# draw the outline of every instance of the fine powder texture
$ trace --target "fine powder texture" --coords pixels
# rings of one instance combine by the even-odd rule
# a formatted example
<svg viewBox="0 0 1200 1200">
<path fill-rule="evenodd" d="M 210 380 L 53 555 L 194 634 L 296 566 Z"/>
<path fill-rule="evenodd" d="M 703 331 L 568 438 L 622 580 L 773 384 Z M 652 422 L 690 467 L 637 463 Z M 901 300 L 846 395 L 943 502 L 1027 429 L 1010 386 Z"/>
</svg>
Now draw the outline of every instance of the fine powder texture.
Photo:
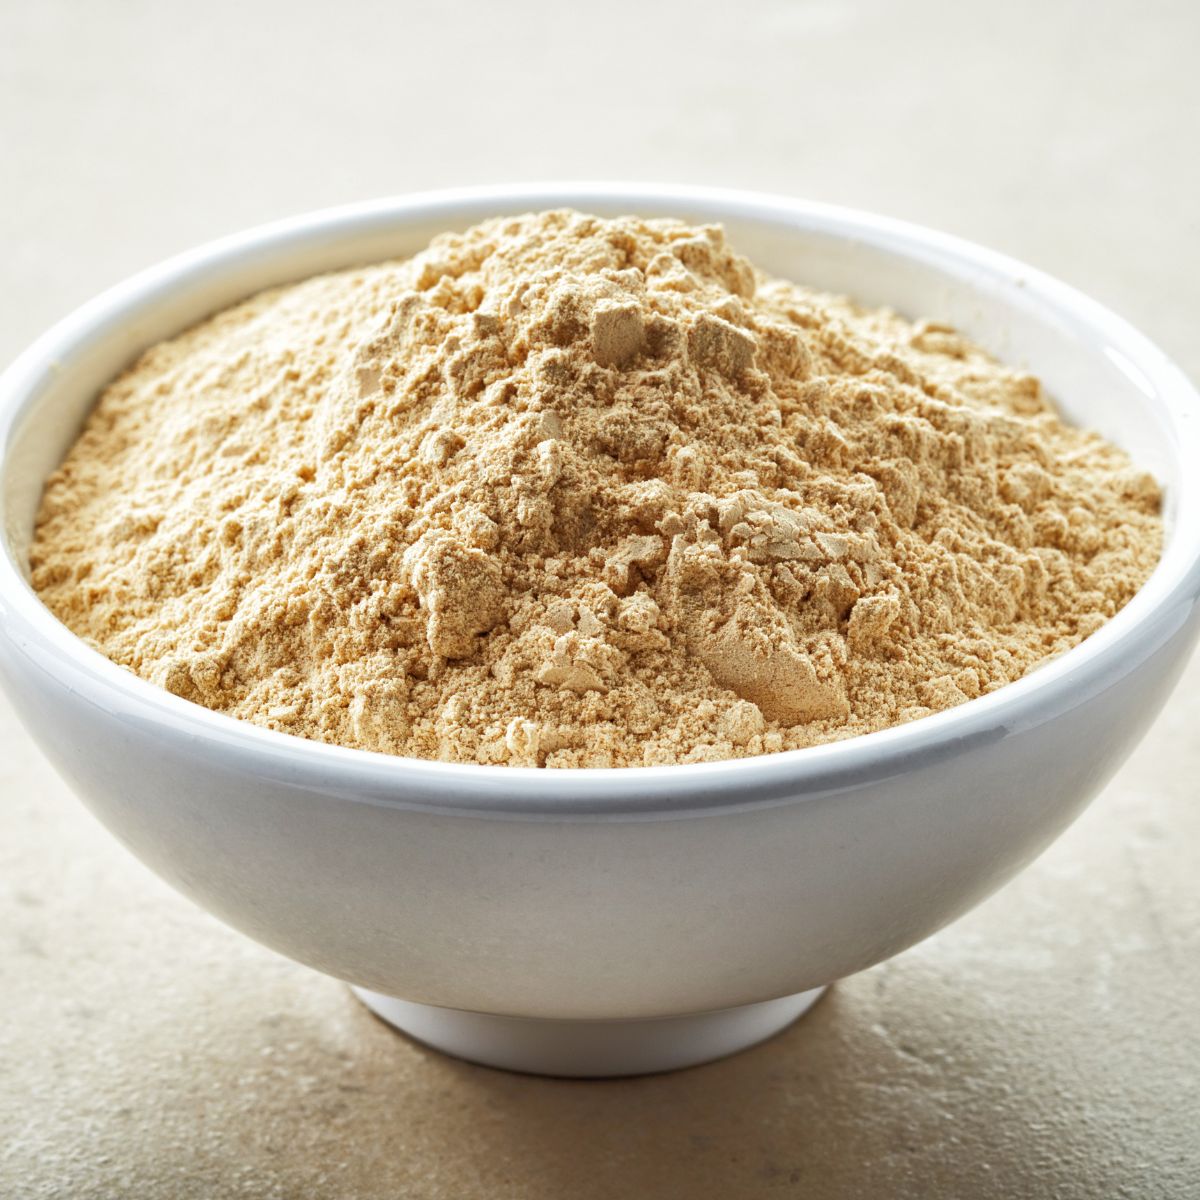
<svg viewBox="0 0 1200 1200">
<path fill-rule="evenodd" d="M 493 221 L 437 240 L 412 260 L 334 273 L 256 296 L 148 352 L 105 391 L 74 448 L 47 485 L 32 554 L 33 582 L 47 604 L 74 631 L 119 664 L 187 699 L 271 728 L 352 747 L 455 761 L 570 767 L 694 762 L 804 747 L 905 722 L 994 690 L 1086 638 L 1125 604 L 1151 572 L 1161 548 L 1158 486 L 1103 439 L 1060 422 L 1037 380 L 999 365 L 945 325 L 908 321 L 763 276 L 727 247 L 721 228 L 556 212 Z"/>
</svg>

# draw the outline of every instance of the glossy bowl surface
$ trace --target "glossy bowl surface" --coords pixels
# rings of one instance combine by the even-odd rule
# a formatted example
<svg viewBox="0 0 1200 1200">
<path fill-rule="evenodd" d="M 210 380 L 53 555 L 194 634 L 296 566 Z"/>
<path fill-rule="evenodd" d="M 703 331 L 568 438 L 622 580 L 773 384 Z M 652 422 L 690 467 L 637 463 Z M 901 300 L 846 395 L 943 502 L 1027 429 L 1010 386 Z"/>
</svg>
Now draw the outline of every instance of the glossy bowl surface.
<svg viewBox="0 0 1200 1200">
<path fill-rule="evenodd" d="M 52 762 L 110 829 L 167 880 L 229 923 L 277 950 L 363 987 L 419 1004 L 520 1017 L 592 1020 L 655 1018 L 740 1006 L 800 993 L 889 957 L 959 916 L 1028 863 L 1070 822 L 1128 754 L 1166 699 L 1195 640 L 1200 612 L 1200 400 L 1182 373 L 1147 339 L 1096 302 L 1020 263 L 941 234 L 879 217 L 792 200 L 701 188 L 576 184 L 489 188 L 426 194 L 331 210 L 252 230 L 179 256 L 109 291 L 49 331 L 0 378 L 0 675 L 24 723 Z M 42 481 L 68 448 L 99 389 L 142 349 L 264 286 L 416 251 L 434 234 L 496 215 L 557 206 L 725 223 L 732 244 L 769 272 L 909 314 L 949 320 L 1005 361 L 1037 373 L 1069 417 L 1122 445 L 1166 487 L 1167 549 L 1154 575 L 1125 609 L 1080 646 L 996 693 L 899 728 L 800 751 L 725 763 L 610 770 L 547 771 L 434 763 L 317 744 L 208 712 L 134 677 L 84 645 L 48 612 L 27 585 L 26 555 Z"/>
</svg>

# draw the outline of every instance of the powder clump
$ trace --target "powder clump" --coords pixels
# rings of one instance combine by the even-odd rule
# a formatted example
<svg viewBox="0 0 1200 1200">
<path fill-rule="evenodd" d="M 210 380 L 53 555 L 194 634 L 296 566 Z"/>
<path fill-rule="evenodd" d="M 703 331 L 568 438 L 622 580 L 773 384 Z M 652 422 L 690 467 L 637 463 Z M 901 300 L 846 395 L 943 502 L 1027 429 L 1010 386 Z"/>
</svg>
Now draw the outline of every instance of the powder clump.
<svg viewBox="0 0 1200 1200">
<path fill-rule="evenodd" d="M 187 699 L 282 731 L 365 749 L 458 761 L 551 767 L 693 762 L 804 747 L 913 719 L 992 691 L 1085 638 L 1127 602 L 1152 570 L 1162 543 L 1158 486 L 1100 437 L 1063 424 L 1034 378 L 999 365 L 947 326 L 903 319 L 763 276 L 728 247 L 720 227 L 555 212 L 499 220 L 439 238 L 414 259 L 331 274 L 261 294 L 150 350 L 104 392 L 78 441 L 47 485 L 31 558 L 34 586 L 65 624 L 119 664 Z"/>
</svg>

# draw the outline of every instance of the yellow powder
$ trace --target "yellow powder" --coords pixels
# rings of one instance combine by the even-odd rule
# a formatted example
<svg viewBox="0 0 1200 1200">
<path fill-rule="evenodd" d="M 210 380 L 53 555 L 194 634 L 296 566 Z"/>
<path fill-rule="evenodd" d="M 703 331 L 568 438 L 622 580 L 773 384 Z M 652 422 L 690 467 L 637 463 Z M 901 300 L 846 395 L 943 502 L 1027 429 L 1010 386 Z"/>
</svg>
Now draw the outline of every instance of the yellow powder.
<svg viewBox="0 0 1200 1200">
<path fill-rule="evenodd" d="M 467 762 L 583 766 L 691 762 L 808 746 L 910 720 L 994 690 L 1085 638 L 1129 601 L 1160 554 L 1159 489 L 1115 448 L 1059 421 L 1035 378 L 1003 368 L 944 325 L 909 322 L 762 276 L 727 247 L 720 228 L 554 212 L 494 221 L 438 240 L 412 260 L 331 274 L 258 296 L 151 350 L 105 391 L 71 454 L 48 482 L 32 557 L 34 586 L 65 624 L 119 664 L 191 701 L 286 732 L 372 750 Z"/>
</svg>

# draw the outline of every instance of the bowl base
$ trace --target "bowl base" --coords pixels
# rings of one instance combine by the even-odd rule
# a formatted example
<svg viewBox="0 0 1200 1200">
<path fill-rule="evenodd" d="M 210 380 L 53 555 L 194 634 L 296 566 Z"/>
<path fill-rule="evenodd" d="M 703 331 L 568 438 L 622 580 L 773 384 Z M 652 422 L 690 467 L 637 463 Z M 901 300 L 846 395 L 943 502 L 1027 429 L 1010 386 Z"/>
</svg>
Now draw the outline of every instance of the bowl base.
<svg viewBox="0 0 1200 1200">
<path fill-rule="evenodd" d="M 423 1005 L 352 986 L 352 990 L 372 1012 L 415 1040 L 455 1057 L 494 1067 L 531 1074 L 591 1078 L 657 1073 L 693 1066 L 735 1053 L 773 1036 L 809 1009 L 824 991 L 824 987 L 764 1002 L 726 1009 L 664 1018 L 617 1020 L 540 1019 L 495 1015 Z"/>
</svg>

